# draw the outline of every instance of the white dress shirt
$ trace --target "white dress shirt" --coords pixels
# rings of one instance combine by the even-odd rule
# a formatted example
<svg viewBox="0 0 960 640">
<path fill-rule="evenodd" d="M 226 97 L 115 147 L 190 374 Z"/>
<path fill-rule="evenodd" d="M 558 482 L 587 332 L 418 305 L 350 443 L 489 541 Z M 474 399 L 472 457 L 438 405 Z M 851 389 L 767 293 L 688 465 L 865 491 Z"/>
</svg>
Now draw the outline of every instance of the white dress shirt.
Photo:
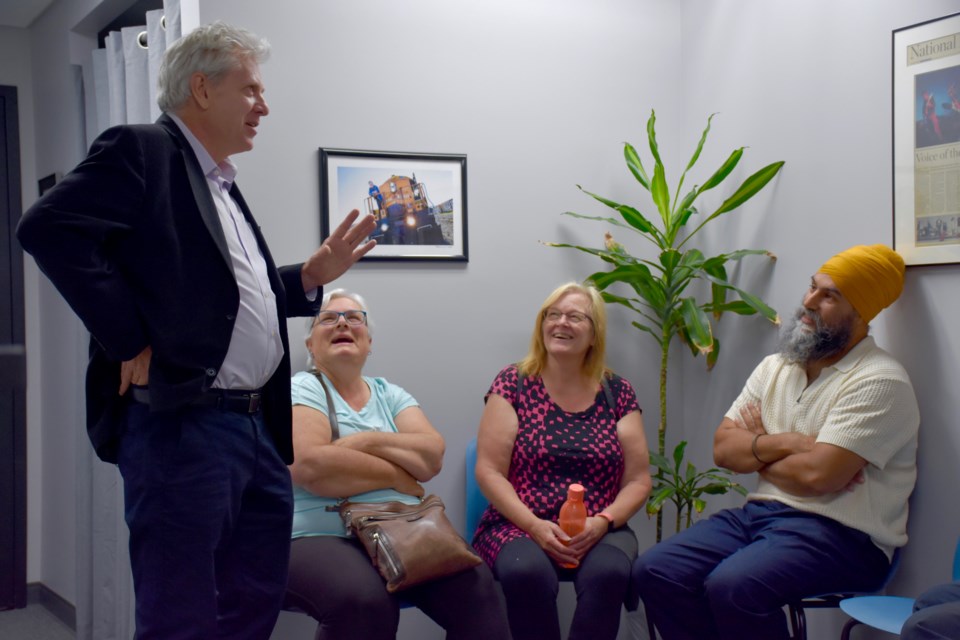
<svg viewBox="0 0 960 640">
<path fill-rule="evenodd" d="M 216 207 L 227 244 L 233 271 L 237 281 L 240 300 L 228 350 L 212 386 L 224 389 L 253 389 L 262 387 L 270 378 L 281 361 L 283 353 L 275 296 L 270 285 L 265 261 L 250 225 L 229 193 L 237 174 L 236 166 L 228 159 L 217 165 L 202 144 L 176 115 L 168 113 L 181 130 L 193 149 L 206 180 Z"/>
</svg>

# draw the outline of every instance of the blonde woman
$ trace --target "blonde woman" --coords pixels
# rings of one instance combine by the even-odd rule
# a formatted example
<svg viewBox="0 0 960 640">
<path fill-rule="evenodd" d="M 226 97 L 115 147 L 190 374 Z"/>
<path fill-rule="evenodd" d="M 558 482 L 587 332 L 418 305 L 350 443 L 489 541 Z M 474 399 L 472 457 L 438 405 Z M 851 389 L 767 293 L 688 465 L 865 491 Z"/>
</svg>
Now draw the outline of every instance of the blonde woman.
<svg viewBox="0 0 960 640">
<path fill-rule="evenodd" d="M 478 435 L 477 482 L 492 505 L 483 513 L 473 544 L 498 577 L 506 597 L 508 617 L 514 640 L 560 638 L 556 601 L 559 578 L 573 578 L 578 600 L 568 640 L 616 638 L 622 603 L 628 601 L 631 564 L 637 554 L 637 540 L 626 522 L 641 508 L 651 489 L 647 448 L 639 406 L 630 383 L 605 368 L 606 317 L 604 304 L 598 290 L 571 282 L 556 289 L 546 299 L 536 317 L 529 353 L 520 363 L 506 367 L 497 375 L 487 395 Z M 589 516 L 584 531 L 570 539 L 556 523 L 570 483 L 581 483 L 586 489 L 585 502 Z M 564 564 L 578 564 L 576 569 L 562 569 Z"/>
</svg>

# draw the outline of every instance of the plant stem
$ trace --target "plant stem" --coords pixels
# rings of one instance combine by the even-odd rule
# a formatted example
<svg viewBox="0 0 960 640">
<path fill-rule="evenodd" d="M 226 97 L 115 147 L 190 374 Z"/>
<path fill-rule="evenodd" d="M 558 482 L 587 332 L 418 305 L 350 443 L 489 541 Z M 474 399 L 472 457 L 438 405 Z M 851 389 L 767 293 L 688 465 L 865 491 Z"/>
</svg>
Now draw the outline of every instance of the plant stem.
<svg viewBox="0 0 960 640">
<path fill-rule="evenodd" d="M 667 379 L 669 350 L 671 337 L 669 328 L 665 322 L 662 327 L 660 372 L 659 387 L 660 420 L 658 427 L 658 452 L 661 456 L 665 456 L 665 435 L 667 424 Z M 657 543 L 662 540 L 662 510 L 657 513 L 656 538 Z"/>
</svg>

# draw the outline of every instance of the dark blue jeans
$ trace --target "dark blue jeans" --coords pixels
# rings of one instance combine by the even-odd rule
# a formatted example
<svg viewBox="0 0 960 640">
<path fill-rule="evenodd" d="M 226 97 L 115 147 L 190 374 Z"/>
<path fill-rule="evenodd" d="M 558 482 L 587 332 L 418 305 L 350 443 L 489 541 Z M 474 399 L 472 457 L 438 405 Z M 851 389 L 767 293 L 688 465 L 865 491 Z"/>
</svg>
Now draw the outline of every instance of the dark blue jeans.
<svg viewBox="0 0 960 640">
<path fill-rule="evenodd" d="M 789 636 L 783 605 L 804 597 L 843 590 L 866 591 L 879 587 L 889 568 L 888 558 L 864 533 L 827 518 L 801 512 L 776 501 L 753 501 L 738 509 L 724 510 L 653 547 L 636 560 L 632 574 L 648 614 L 665 640 L 787 640 Z"/>
<path fill-rule="evenodd" d="M 174 412 L 150 412 L 145 405 L 132 404 L 128 412 L 126 430 L 119 449 L 119 467 L 124 480 L 125 516 L 130 532 L 130 552 L 136 599 L 137 639 L 268 639 L 275 624 L 286 585 L 292 517 L 292 497 L 289 471 L 277 453 L 261 416 L 197 407 Z"/>
<path fill-rule="evenodd" d="M 937 586 L 923 593 L 917 600 L 914 608 L 915 612 L 906 622 L 901 632 L 901 639 L 906 640 L 955 640 L 960 637 L 960 581 Z"/>
</svg>

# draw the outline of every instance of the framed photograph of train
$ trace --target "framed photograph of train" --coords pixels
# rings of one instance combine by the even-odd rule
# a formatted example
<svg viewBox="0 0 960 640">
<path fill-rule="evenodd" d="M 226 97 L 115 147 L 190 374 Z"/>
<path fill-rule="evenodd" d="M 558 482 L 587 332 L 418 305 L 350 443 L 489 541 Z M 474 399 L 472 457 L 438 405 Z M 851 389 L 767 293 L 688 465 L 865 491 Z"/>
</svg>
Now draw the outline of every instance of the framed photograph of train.
<svg viewBox="0 0 960 640">
<path fill-rule="evenodd" d="M 377 246 L 361 260 L 368 261 L 468 261 L 466 155 L 412 153 L 334 149 L 320 147 L 321 240 L 325 239 L 352 209 L 357 209 L 363 214 L 373 214 L 378 225 L 370 237 L 377 240 Z"/>
<path fill-rule="evenodd" d="M 925 265 L 960 263 L 960 13 L 895 30 L 892 37 L 893 97 L 893 179 L 894 247 L 903 257 L 907 265 Z"/>
</svg>

